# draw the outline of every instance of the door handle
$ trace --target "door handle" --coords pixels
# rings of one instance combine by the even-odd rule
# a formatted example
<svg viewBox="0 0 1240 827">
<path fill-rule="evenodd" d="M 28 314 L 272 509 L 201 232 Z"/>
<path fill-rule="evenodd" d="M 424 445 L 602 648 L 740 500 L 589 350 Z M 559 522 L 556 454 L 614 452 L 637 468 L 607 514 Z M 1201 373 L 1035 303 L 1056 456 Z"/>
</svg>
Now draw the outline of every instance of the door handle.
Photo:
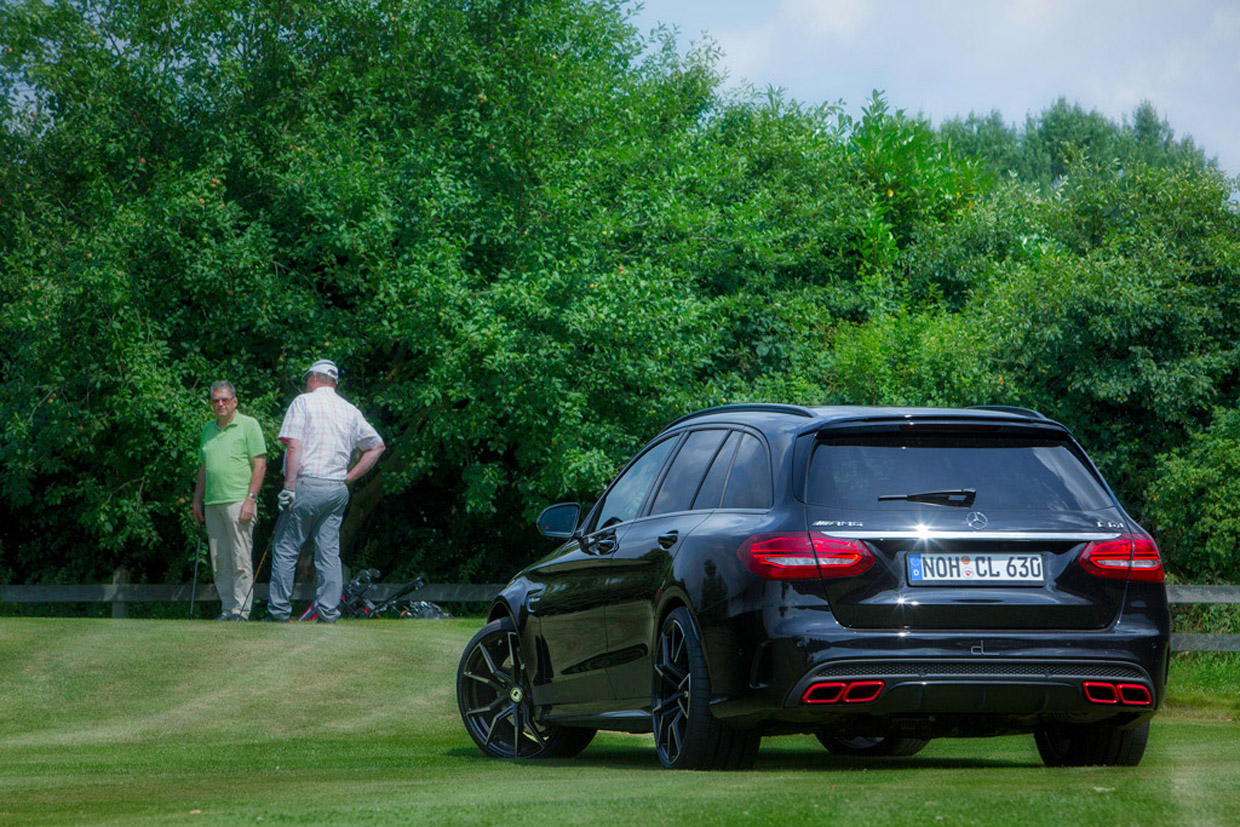
<svg viewBox="0 0 1240 827">
<path fill-rule="evenodd" d="M 657 539 L 658 544 L 664 549 L 669 549 L 677 543 L 678 539 L 678 531 L 673 530 L 671 531 L 659 536 Z"/>
</svg>

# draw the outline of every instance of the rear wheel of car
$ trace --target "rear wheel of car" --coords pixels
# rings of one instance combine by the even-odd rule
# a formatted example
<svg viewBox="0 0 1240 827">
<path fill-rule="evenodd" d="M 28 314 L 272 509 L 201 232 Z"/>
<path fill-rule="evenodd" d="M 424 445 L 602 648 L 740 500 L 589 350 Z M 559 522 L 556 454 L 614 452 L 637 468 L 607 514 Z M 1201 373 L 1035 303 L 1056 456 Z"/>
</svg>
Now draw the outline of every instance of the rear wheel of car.
<svg viewBox="0 0 1240 827">
<path fill-rule="evenodd" d="M 703 650 L 691 614 L 683 607 L 672 611 L 662 624 L 654 660 L 654 685 L 652 699 L 652 722 L 659 760 L 665 768 L 695 770 L 742 770 L 753 766 L 761 739 L 760 733 L 728 727 L 715 719 L 709 707 L 710 682 Z"/>
<path fill-rule="evenodd" d="M 1149 733 L 1149 722 L 1134 727 L 1123 728 L 1108 722 L 1093 724 L 1053 724 L 1035 732 L 1035 742 L 1045 765 L 1053 767 L 1097 765 L 1112 766 L 1135 766 L 1139 764 L 1147 744 Z"/>
<path fill-rule="evenodd" d="M 825 748 L 834 755 L 856 757 L 905 757 L 917 754 L 928 744 L 928 739 L 904 738 L 891 736 L 875 738 L 871 737 L 845 737 L 825 732 L 820 732 L 815 735 Z"/>
<path fill-rule="evenodd" d="M 474 636 L 467 646 L 458 667 L 457 692 L 459 710 L 467 731 L 477 746 L 488 756 L 499 758 L 541 758 L 570 757 L 579 753 L 589 744 L 595 734 L 593 729 L 552 726 L 538 721 L 523 663 L 518 635 L 510 618 L 503 618 L 487 625 Z"/>
</svg>

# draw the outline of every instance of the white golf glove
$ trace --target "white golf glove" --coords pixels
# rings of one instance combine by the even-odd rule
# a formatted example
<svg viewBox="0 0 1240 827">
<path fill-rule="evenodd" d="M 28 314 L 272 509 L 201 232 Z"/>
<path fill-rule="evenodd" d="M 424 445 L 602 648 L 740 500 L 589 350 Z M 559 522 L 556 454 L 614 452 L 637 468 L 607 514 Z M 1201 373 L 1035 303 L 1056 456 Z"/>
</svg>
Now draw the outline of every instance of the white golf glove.
<svg viewBox="0 0 1240 827">
<path fill-rule="evenodd" d="M 278 507 L 280 511 L 288 510 L 293 504 L 296 496 L 294 490 L 285 488 L 281 490 L 278 496 Z"/>
</svg>

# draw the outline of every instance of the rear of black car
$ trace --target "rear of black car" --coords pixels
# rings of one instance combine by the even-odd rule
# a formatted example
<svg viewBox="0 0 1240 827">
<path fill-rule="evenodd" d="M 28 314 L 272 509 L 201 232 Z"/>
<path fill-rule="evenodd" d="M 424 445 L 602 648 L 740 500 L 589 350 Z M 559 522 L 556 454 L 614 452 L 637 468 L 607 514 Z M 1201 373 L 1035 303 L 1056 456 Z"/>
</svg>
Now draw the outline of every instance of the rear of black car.
<svg viewBox="0 0 1240 827">
<path fill-rule="evenodd" d="M 805 525 L 751 536 L 737 552 L 743 563 L 767 583 L 751 686 L 781 708 L 773 716 L 791 727 L 813 727 L 836 743 L 907 744 L 934 737 L 1033 732 L 1048 764 L 1137 763 L 1143 750 L 1149 719 L 1163 699 L 1170 625 L 1160 558 L 1152 539 L 1126 514 L 1081 448 L 1063 427 L 1035 415 L 926 411 L 832 418 L 815 423 L 798 434 L 791 470 Z M 715 714 L 743 717 L 756 711 L 750 702 L 718 703 Z"/>
</svg>

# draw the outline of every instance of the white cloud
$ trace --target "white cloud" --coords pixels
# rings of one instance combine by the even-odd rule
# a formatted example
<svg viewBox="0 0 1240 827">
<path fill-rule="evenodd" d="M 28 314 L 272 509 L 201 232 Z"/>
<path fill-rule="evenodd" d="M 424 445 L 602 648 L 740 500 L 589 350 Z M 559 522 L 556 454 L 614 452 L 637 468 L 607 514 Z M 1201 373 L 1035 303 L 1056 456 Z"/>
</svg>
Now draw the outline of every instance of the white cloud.
<svg viewBox="0 0 1240 827">
<path fill-rule="evenodd" d="M 777 15 L 780 26 L 790 28 L 790 33 L 803 36 L 807 34 L 837 40 L 852 40 L 870 23 L 874 9 L 873 0 L 782 0 Z"/>
<path fill-rule="evenodd" d="M 1010 0 L 1010 2 L 1001 5 L 1003 15 L 1011 24 L 1019 26 L 1036 26 L 1045 24 L 1054 20 L 1057 16 L 1063 4 L 1060 0 Z"/>
<path fill-rule="evenodd" d="M 735 86 L 746 80 L 757 83 L 771 59 L 771 55 L 776 45 L 777 27 L 773 22 L 754 28 L 732 31 L 720 31 L 711 33 L 725 54 L 729 86 Z"/>
</svg>

